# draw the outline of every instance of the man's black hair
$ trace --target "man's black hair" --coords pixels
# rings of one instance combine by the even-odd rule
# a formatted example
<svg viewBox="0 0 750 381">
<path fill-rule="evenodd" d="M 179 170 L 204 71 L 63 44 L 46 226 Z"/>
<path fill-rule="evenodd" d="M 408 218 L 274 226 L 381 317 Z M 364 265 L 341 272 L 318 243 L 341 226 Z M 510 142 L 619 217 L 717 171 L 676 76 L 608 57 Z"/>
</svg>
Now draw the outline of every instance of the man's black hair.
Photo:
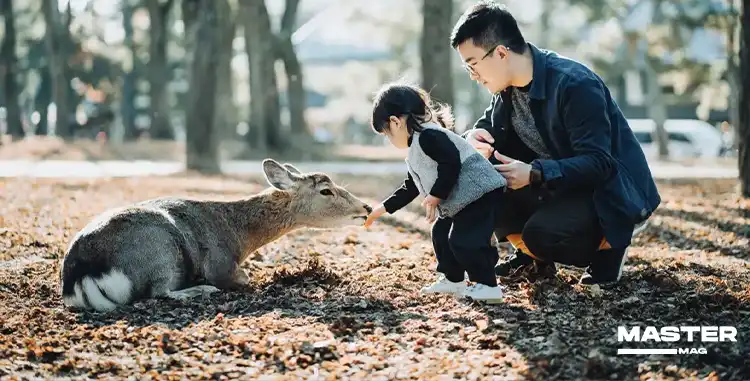
<svg viewBox="0 0 750 381">
<path fill-rule="evenodd" d="M 505 6 L 489 0 L 481 0 L 464 12 L 454 26 L 451 37 L 451 44 L 454 49 L 467 40 L 472 40 L 473 44 L 487 51 L 499 45 L 503 45 L 513 52 L 520 54 L 525 52 L 527 45 L 515 19 Z"/>
</svg>

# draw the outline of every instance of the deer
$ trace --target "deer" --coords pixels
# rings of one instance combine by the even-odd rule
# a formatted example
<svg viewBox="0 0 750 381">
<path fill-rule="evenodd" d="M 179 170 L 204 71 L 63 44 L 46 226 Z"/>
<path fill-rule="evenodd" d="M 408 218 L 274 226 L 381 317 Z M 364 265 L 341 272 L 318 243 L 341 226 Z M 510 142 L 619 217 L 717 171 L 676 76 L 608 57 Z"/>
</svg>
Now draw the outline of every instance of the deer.
<svg viewBox="0 0 750 381">
<path fill-rule="evenodd" d="M 256 250 L 297 229 L 330 229 L 363 224 L 372 207 L 332 181 L 328 174 L 320 172 L 303 173 L 291 164 L 281 164 L 269 157 L 261 162 L 264 177 L 269 186 L 262 191 L 242 199 L 225 201 L 200 200 L 183 197 L 160 197 L 106 210 L 93 218 L 71 240 L 60 265 L 60 288 L 64 305 L 68 308 L 106 312 L 141 299 L 162 298 L 184 300 L 224 290 L 238 290 L 249 286 L 250 278 L 241 265 Z"/>
</svg>

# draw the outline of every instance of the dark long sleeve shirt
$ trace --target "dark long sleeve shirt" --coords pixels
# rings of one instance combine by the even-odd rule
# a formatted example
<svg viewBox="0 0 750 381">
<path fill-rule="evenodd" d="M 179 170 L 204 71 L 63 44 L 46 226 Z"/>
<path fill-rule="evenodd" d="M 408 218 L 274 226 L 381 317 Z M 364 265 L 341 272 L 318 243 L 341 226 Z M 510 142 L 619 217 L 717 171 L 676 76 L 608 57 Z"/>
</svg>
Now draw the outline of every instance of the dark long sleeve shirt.
<svg viewBox="0 0 750 381">
<path fill-rule="evenodd" d="M 457 181 L 461 167 L 461 163 L 459 151 L 447 135 L 436 130 L 426 129 L 419 134 L 419 143 L 425 153 L 438 164 L 438 172 L 436 181 L 429 193 L 431 195 L 443 200 L 447 199 L 450 195 Z M 410 173 L 409 173 L 403 183 L 383 204 L 387 212 L 392 214 L 404 207 L 414 200 L 420 193 Z M 411 145 L 411 137 L 408 144 Z"/>
</svg>

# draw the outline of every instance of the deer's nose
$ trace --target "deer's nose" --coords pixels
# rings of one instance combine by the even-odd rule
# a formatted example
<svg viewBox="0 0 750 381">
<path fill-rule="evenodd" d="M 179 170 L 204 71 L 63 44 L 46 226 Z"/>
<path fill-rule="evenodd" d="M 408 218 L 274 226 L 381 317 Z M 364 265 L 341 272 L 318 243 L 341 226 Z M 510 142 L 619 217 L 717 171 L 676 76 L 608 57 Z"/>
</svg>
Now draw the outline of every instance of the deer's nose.
<svg viewBox="0 0 750 381">
<path fill-rule="evenodd" d="M 370 214 L 372 211 L 373 210 L 371 206 L 366 204 L 365 203 L 364 207 L 368 214 Z"/>
</svg>

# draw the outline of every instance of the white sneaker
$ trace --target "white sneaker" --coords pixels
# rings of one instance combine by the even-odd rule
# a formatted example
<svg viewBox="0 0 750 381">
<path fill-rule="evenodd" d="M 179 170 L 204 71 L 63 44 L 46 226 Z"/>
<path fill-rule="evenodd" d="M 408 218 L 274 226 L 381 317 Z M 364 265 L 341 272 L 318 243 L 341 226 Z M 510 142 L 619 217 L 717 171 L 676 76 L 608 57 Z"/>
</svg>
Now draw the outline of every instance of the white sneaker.
<svg viewBox="0 0 750 381">
<path fill-rule="evenodd" d="M 633 238 L 645 230 L 649 225 L 649 221 L 647 220 L 635 225 L 634 228 L 632 235 Z"/>
<path fill-rule="evenodd" d="M 459 295 L 463 295 L 466 286 L 464 281 L 458 282 L 452 282 L 447 279 L 444 274 L 440 274 L 437 281 L 430 285 L 421 289 L 421 294 L 432 294 L 439 293 Z"/>
<path fill-rule="evenodd" d="M 470 286 L 466 287 L 464 294 L 467 297 L 479 302 L 484 302 L 492 304 L 504 302 L 504 295 L 501 288 L 497 286 L 492 287 L 482 284 L 477 283 Z"/>
</svg>

